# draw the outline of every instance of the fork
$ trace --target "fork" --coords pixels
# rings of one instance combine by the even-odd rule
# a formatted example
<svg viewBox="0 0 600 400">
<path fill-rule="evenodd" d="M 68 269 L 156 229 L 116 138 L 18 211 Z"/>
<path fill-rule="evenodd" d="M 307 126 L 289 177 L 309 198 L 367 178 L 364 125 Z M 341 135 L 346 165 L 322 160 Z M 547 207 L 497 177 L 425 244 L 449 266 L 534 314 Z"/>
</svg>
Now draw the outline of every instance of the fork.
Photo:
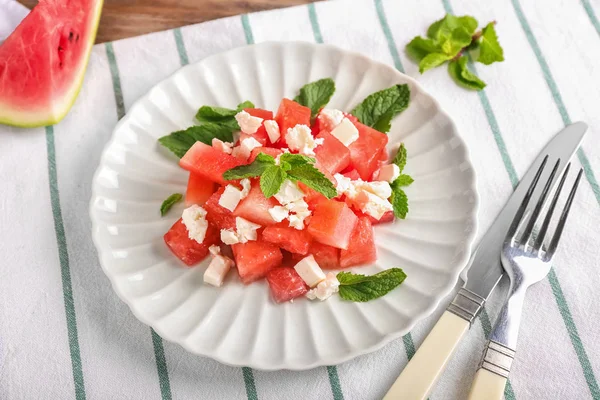
<svg viewBox="0 0 600 400">
<path fill-rule="evenodd" d="M 509 294 L 487 343 L 482 359 L 472 385 L 469 400 L 487 400 L 502 399 L 506 382 L 515 353 L 522 309 L 527 289 L 532 285 L 542 280 L 551 270 L 551 261 L 555 253 L 569 213 L 583 170 L 580 170 L 570 192 L 552 238 L 548 247 L 544 246 L 544 239 L 548 232 L 551 220 L 570 167 L 568 163 L 560 181 L 537 236 L 533 237 L 534 228 L 544 206 L 560 162 L 556 162 L 537 203 L 531 212 L 528 206 L 547 161 L 547 156 L 542 163 L 522 202 L 508 231 L 501 252 L 501 262 L 510 280 Z"/>
</svg>

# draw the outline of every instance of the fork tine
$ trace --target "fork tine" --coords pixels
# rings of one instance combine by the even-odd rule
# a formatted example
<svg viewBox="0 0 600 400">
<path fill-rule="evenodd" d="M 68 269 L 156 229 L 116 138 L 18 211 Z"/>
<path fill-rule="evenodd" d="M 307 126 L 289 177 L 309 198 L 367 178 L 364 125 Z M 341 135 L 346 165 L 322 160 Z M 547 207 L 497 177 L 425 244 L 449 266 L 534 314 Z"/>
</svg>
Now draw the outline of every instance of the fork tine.
<svg viewBox="0 0 600 400">
<path fill-rule="evenodd" d="M 518 209 L 512 222 L 509 228 L 506 237 L 507 241 L 508 240 L 512 239 L 516 232 L 519 226 L 524 213 L 530 200 L 544 168 L 548 160 L 548 156 L 546 155 L 541 164 L 528 190 L 525 195 L 521 204 Z"/>
<path fill-rule="evenodd" d="M 582 175 L 584 169 L 580 169 L 574 184 L 572 188 L 564 208 L 557 226 L 556 232 L 554 234 L 547 252 L 545 256 L 546 260 L 550 260 L 553 256 L 556 249 L 565 225 L 570 209 Z"/>
<path fill-rule="evenodd" d="M 547 196 L 550 190 L 553 181 L 557 171 L 560 164 L 560 159 L 558 159 L 555 164 L 553 169 L 544 187 L 541 195 L 537 203 L 526 227 L 520 240 L 522 244 L 526 244 L 530 237 L 538 217 L 544 205 Z"/>
<path fill-rule="evenodd" d="M 570 169 L 570 163 L 568 163 L 557 188 L 555 194 L 547 212 L 547 214 L 537 237 L 534 244 L 533 248 L 538 252 L 541 248 L 542 244 L 548 229 L 554 211 L 565 181 Z"/>
</svg>

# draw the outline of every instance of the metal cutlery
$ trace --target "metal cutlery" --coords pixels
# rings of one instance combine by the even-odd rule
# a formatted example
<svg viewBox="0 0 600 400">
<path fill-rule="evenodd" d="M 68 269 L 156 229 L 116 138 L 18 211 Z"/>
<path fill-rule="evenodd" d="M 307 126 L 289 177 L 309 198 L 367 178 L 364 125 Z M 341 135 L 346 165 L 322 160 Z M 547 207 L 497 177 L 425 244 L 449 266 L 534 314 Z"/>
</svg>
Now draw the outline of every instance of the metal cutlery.
<svg viewBox="0 0 600 400">
<path fill-rule="evenodd" d="M 500 264 L 500 251 L 509 226 L 521 204 L 544 159 L 553 164 L 560 159 L 566 162 L 559 165 L 556 172 L 557 176 L 561 175 L 566 163 L 578 148 L 587 129 L 587 125 L 581 121 L 566 127 L 554 136 L 534 161 L 488 231 L 487 231 L 474 251 L 461 276 L 465 283 L 449 306 L 386 395 L 383 400 L 394 400 L 398 399 L 415 400 L 426 399 L 429 393 L 451 357 L 458 344 L 482 309 L 485 302 L 496 286 L 504 272 Z M 531 199 L 538 199 L 541 193 L 541 187 L 532 192 Z"/>
<path fill-rule="evenodd" d="M 486 346 L 483 357 L 471 388 L 469 400 L 499 400 L 503 398 L 505 385 L 515 353 L 523 305 L 527 289 L 532 285 L 542 280 L 548 273 L 571 207 L 583 170 L 580 170 L 570 192 L 550 243 L 547 247 L 543 245 L 569 169 L 568 164 L 537 235 L 533 235 L 537 220 L 543 208 L 560 164 L 560 159 L 555 164 L 537 203 L 531 212 L 527 212 L 531 198 L 548 160 L 544 159 L 506 235 L 501 254 L 502 265 L 510 280 L 510 286 L 508 298 L 502 309 Z"/>
</svg>

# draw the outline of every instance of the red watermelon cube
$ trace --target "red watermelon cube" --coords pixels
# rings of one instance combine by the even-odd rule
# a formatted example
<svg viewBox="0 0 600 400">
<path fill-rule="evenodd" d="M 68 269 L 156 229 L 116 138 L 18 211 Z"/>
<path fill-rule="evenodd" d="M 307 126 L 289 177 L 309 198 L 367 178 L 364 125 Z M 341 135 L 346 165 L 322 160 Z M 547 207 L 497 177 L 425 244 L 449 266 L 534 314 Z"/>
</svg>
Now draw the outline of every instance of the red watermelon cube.
<svg viewBox="0 0 600 400">
<path fill-rule="evenodd" d="M 281 102 L 278 110 L 275 119 L 279 126 L 282 137 L 284 139 L 288 129 L 292 128 L 298 124 L 302 124 L 310 126 L 311 113 L 311 109 L 301 105 L 291 100 L 284 98 Z M 285 140 L 279 140 L 282 146 L 285 143 Z M 283 147 L 288 147 L 285 144 Z"/>
<path fill-rule="evenodd" d="M 360 176 L 357 170 L 356 169 L 352 169 L 348 171 L 343 173 L 343 175 L 352 180 L 356 180 L 360 179 Z"/>
<path fill-rule="evenodd" d="M 205 204 L 207 200 L 211 197 L 214 192 L 215 188 L 215 183 L 208 179 L 202 176 L 192 173 L 190 173 L 187 186 L 185 198 L 185 205 L 188 206 L 195 204 L 197 205 L 201 205 Z"/>
<path fill-rule="evenodd" d="M 318 139 L 322 138 L 325 141 L 320 145 L 315 148 L 316 159 L 319 163 L 332 174 L 338 173 L 346 168 L 350 163 L 350 151 L 346 146 L 335 137 L 326 131 L 321 131 L 317 136 Z"/>
<path fill-rule="evenodd" d="M 358 122 L 354 122 L 359 132 L 359 138 L 349 146 L 351 161 L 351 166 L 356 169 L 359 174 L 360 178 L 366 181 L 371 179 L 372 175 L 379 167 L 379 161 L 382 156 L 381 152 L 384 151 L 388 141 L 387 135 Z"/>
<path fill-rule="evenodd" d="M 358 220 L 356 216 L 348 206 L 344 202 L 340 202 L 333 200 L 326 200 L 320 202 L 316 207 L 308 226 L 308 231 L 315 240 L 321 243 L 342 249 L 347 249 L 349 245 L 350 237 Z"/>
<path fill-rule="evenodd" d="M 259 153 L 263 153 L 271 156 L 275 158 L 279 155 L 283 153 L 283 151 L 279 149 L 270 147 L 256 147 L 258 148 L 253 149 L 249 158 L 248 162 L 251 163 L 254 161 Z"/>
<path fill-rule="evenodd" d="M 275 224 L 275 222 L 268 211 L 271 208 L 279 204 L 274 197 L 269 198 L 265 198 L 260 188 L 259 180 L 255 179 L 252 183 L 250 191 L 247 196 L 238 205 L 233 214 L 263 226 Z"/>
<path fill-rule="evenodd" d="M 215 226 L 220 229 L 235 229 L 236 225 L 235 217 L 231 211 L 218 204 L 219 200 L 225 189 L 225 187 L 220 187 L 205 203 L 204 207 L 207 212 L 206 219 Z"/>
<path fill-rule="evenodd" d="M 189 238 L 187 228 L 180 218 L 169 230 L 164 236 L 164 241 L 172 252 L 182 261 L 189 266 L 196 264 L 201 261 L 207 256 L 209 252 L 208 248 L 213 245 L 219 242 L 219 230 L 209 224 L 204 241 L 200 243 L 193 239 Z"/>
<path fill-rule="evenodd" d="M 339 261 L 340 255 L 340 249 L 314 241 L 310 245 L 308 250 L 308 254 L 312 254 L 316 261 L 322 269 L 341 269 Z M 305 257 L 301 255 L 294 254 L 294 260 L 297 262 Z"/>
<path fill-rule="evenodd" d="M 282 253 L 278 246 L 259 239 L 260 240 L 232 245 L 233 252 L 238 272 L 243 283 L 248 284 L 257 280 L 264 278 L 269 271 L 281 265 L 283 257 Z"/>
<path fill-rule="evenodd" d="M 271 111 L 258 108 L 247 108 L 243 110 L 245 111 L 252 116 L 256 117 L 261 118 L 264 120 L 272 120 L 273 118 L 273 112 Z"/>
<path fill-rule="evenodd" d="M 357 222 L 350 239 L 350 244 L 347 250 L 341 250 L 340 255 L 340 265 L 343 269 L 351 266 L 368 264 L 375 261 L 377 257 L 373 228 L 369 218 L 365 217 L 361 217 Z"/>
<path fill-rule="evenodd" d="M 297 273 L 293 267 L 281 267 L 273 269 L 267 273 L 266 277 L 274 300 L 278 303 L 285 302 L 304 295 L 308 292 L 308 287 Z"/>
<path fill-rule="evenodd" d="M 196 142 L 186 153 L 181 159 L 179 164 L 184 169 L 209 180 L 221 184 L 227 183 L 223 178 L 223 173 L 244 163 L 234 157 L 201 142 Z"/>
<path fill-rule="evenodd" d="M 276 245 L 283 249 L 293 253 L 305 255 L 307 254 L 312 238 L 305 230 L 298 230 L 289 226 L 288 221 L 284 221 L 275 225 L 267 226 L 263 231 L 262 238 L 266 241 Z"/>
</svg>

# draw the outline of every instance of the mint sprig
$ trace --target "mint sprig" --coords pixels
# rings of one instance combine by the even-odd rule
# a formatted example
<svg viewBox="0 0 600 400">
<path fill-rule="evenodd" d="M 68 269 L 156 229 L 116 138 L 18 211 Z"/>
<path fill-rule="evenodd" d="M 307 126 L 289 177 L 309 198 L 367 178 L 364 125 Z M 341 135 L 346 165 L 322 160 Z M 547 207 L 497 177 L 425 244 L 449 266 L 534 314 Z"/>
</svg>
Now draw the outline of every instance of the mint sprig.
<svg viewBox="0 0 600 400">
<path fill-rule="evenodd" d="M 341 298 L 348 301 L 365 302 L 376 299 L 385 295 L 400 285 L 406 279 L 406 275 L 402 269 L 398 268 L 391 268 L 370 276 L 348 272 L 339 272 L 336 277 L 340 283 L 339 292 Z"/>
<path fill-rule="evenodd" d="M 178 193 L 174 193 L 164 200 L 160 208 L 161 216 L 164 216 L 170 210 L 172 206 L 182 200 L 183 196 L 182 194 Z"/>
<path fill-rule="evenodd" d="M 200 141 L 208 145 L 212 145 L 212 139 L 216 138 L 226 142 L 233 142 L 233 132 L 240 130 L 239 125 L 235 119 L 235 115 L 245 108 L 253 108 L 254 106 L 251 102 L 247 101 L 238 105 L 236 110 L 219 107 L 203 106 L 197 111 L 196 118 L 201 124 L 192 126 L 184 130 L 177 131 L 158 139 L 158 142 L 175 154 L 179 158 L 183 157 L 188 150 L 196 141 Z"/>
<path fill-rule="evenodd" d="M 392 192 L 390 200 L 393 207 L 394 214 L 397 218 L 404 219 L 409 211 L 408 202 L 408 198 L 403 188 L 413 183 L 414 181 L 412 177 L 406 174 L 402 174 L 403 171 L 406 164 L 407 156 L 407 152 L 404 144 L 401 144 L 398 152 L 393 161 L 399 168 L 401 174 L 391 184 Z"/>
<path fill-rule="evenodd" d="M 302 155 L 285 153 L 280 156 L 279 165 L 276 165 L 274 157 L 261 153 L 259 153 L 255 160 L 250 164 L 236 167 L 229 170 L 222 175 L 225 180 L 233 180 L 247 178 L 260 177 L 260 186 L 264 196 L 268 198 L 276 194 L 285 180 L 288 179 L 294 182 L 301 182 L 330 199 L 337 196 L 337 192 L 332 182 L 320 171 L 314 165 L 315 159 Z"/>
<path fill-rule="evenodd" d="M 298 103 L 311 109 L 311 116 L 314 117 L 319 111 L 323 107 L 328 104 L 335 91 L 335 82 L 330 78 L 324 78 L 305 85 L 301 88 L 298 95 L 293 99 Z"/>
<path fill-rule="evenodd" d="M 391 119 L 403 111 L 408 107 L 410 100 L 410 90 L 407 84 L 401 84 L 373 93 L 366 98 L 350 112 L 357 117 L 360 122 L 381 132 L 386 133 L 391 129 Z"/>
<path fill-rule="evenodd" d="M 488 23 L 481 31 L 477 31 L 478 21 L 470 16 L 463 16 L 459 17 L 448 14 L 445 17 L 433 23 L 427 30 L 427 38 L 416 36 L 406 47 L 406 51 L 409 56 L 419 63 L 419 72 L 423 73 L 428 70 L 449 62 L 448 69 L 451 76 L 459 85 L 472 90 L 482 90 L 486 84 L 467 68 L 468 57 L 466 57 L 466 52 L 473 51 L 475 60 L 487 65 L 504 60 L 503 51 L 498 40 L 494 26 L 496 21 Z"/>
</svg>

